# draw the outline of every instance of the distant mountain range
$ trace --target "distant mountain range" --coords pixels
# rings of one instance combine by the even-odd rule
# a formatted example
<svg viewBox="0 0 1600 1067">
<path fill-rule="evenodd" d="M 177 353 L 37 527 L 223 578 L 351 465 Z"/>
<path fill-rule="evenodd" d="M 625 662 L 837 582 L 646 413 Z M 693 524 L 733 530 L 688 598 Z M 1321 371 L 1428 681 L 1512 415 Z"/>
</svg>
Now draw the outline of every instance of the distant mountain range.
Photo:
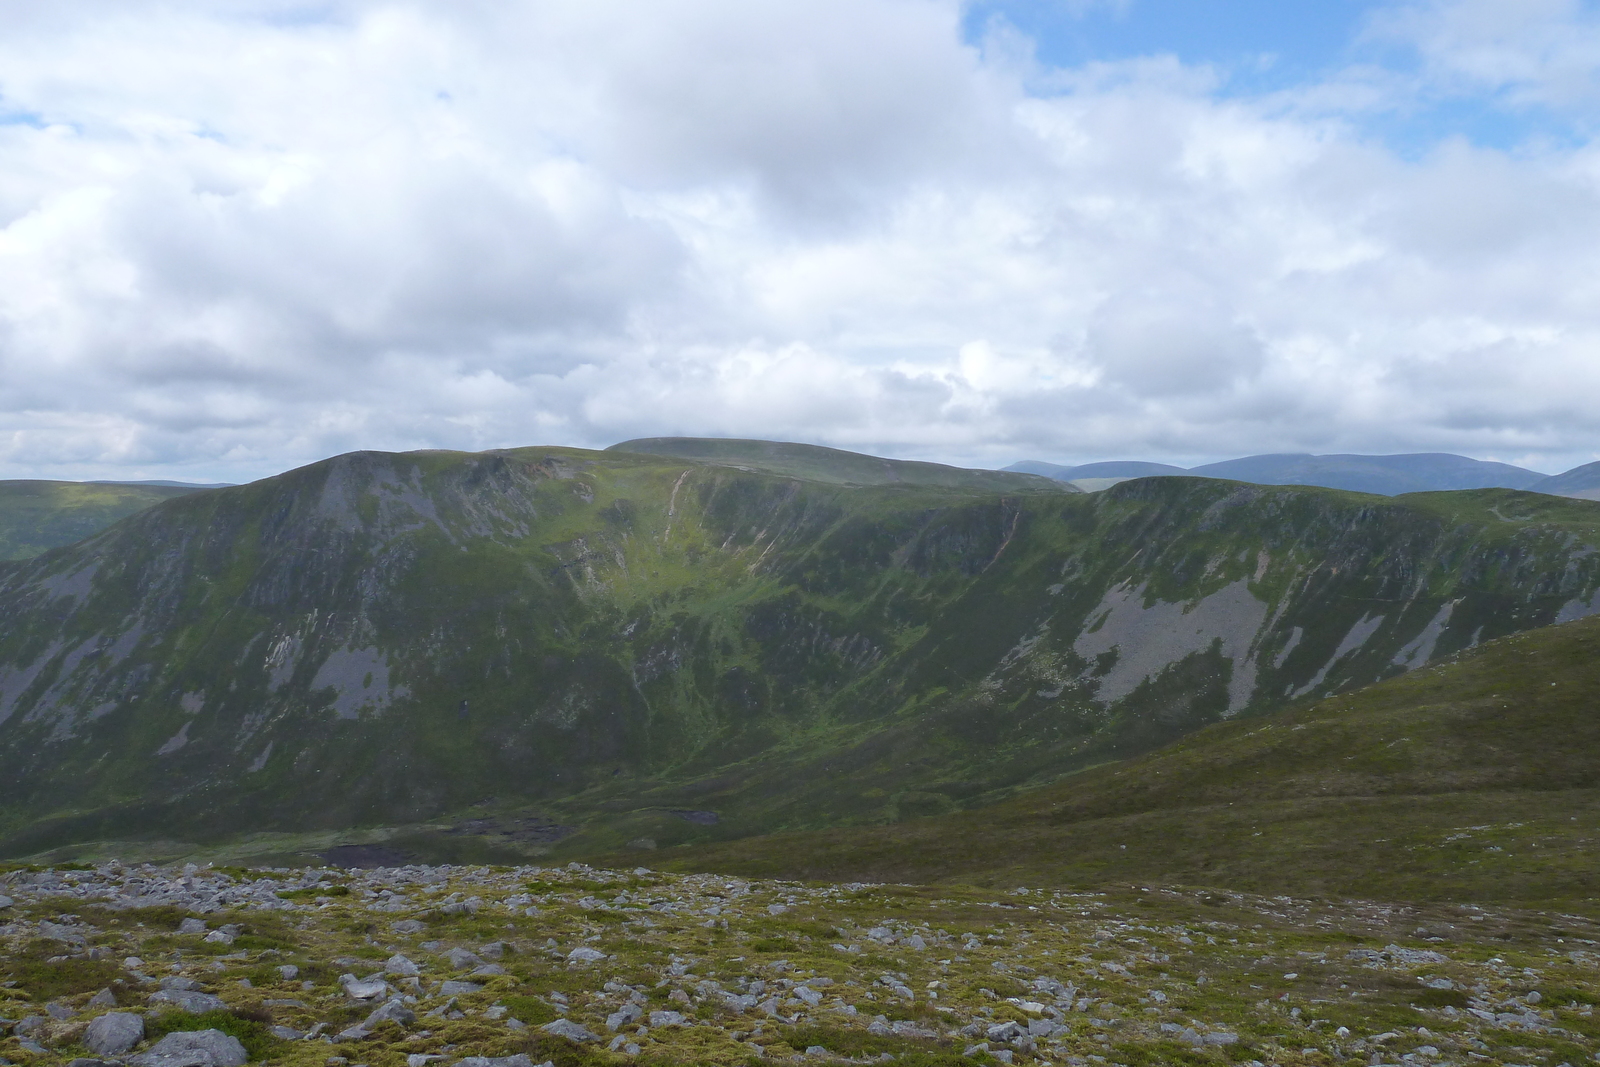
<svg viewBox="0 0 1600 1067">
<path fill-rule="evenodd" d="M 1014 463 L 1005 470 L 1047 476 L 1088 491 L 1095 491 L 1137 477 L 1185 475 L 1273 485 L 1309 485 L 1389 496 L 1418 492 L 1489 488 L 1509 488 L 1584 499 L 1600 499 L 1600 462 L 1587 464 L 1555 477 L 1505 463 L 1480 461 L 1452 454 L 1424 453 L 1380 456 L 1351 455 L 1265 454 L 1185 468 L 1159 463 L 1136 461 L 1112 461 L 1066 466 L 1030 460 Z"/>
</svg>

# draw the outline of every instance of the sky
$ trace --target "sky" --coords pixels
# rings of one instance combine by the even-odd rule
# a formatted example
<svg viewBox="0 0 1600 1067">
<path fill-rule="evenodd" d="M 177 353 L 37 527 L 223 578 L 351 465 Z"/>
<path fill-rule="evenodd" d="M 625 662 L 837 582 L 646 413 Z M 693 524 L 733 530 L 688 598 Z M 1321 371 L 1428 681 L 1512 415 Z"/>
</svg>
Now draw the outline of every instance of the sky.
<svg viewBox="0 0 1600 1067">
<path fill-rule="evenodd" d="M 761 437 L 976 466 L 1131 458 L 1193 464 L 1261 452 L 1453 452 L 1556 472 L 1600 457 L 1600 6 L 1580 0 L 748 0 L 299 0 L 0 0 L 0 477 L 246 481 L 349 450 L 581 445 L 660 435 Z"/>
</svg>

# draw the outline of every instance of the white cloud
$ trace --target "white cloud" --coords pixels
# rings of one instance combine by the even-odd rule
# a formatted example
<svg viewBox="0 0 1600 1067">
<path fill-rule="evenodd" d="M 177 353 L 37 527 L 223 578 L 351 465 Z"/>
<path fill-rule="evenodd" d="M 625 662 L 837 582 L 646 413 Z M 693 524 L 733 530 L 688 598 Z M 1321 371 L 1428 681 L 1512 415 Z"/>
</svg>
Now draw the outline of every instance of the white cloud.
<svg viewBox="0 0 1600 1067">
<path fill-rule="evenodd" d="M 476 447 L 549 442 L 591 445 L 659 433 L 771 436 L 967 462 L 1130 455 L 1184 459 L 1273 450 L 1450 450 L 1559 465 L 1592 458 L 1600 372 L 1600 157 L 1590 145 L 1508 154 L 1453 141 L 1406 160 L 1361 137 L 1334 82 L 1260 100 L 1218 97 L 1214 76 L 1163 59 L 1040 72 L 1019 51 L 966 46 L 954 0 L 409 3 L 135 3 L 0 7 L 0 257 L 0 470 L 9 475 L 252 477 L 349 448 Z M 1390 26 L 1416 42 L 1467 40 L 1473 8 L 1461 3 L 1404 9 Z M 1535 70 L 1497 81 L 1553 96 L 1563 60 L 1495 29 Z M 1581 9 L 1546 3 L 1546 18 L 1582 24 Z M 1471 49 L 1440 45 L 1454 79 Z M 1392 83 L 1367 77 L 1363 92 L 1394 92 Z"/>
<path fill-rule="evenodd" d="M 1367 32 L 1372 39 L 1404 43 L 1417 49 L 1432 76 L 1446 87 L 1468 92 L 1486 88 L 1502 94 L 1509 103 L 1561 108 L 1590 107 L 1600 98 L 1600 15 L 1580 0 L 1427 0 L 1378 11 Z"/>
</svg>

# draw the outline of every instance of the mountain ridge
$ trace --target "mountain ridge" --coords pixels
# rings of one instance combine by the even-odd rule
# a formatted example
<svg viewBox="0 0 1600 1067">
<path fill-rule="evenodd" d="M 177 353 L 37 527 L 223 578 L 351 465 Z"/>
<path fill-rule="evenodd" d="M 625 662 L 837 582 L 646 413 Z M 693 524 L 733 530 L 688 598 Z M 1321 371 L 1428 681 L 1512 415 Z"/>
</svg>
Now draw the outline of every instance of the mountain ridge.
<svg viewBox="0 0 1600 1067">
<path fill-rule="evenodd" d="M 851 486 L 637 452 L 533 448 L 485 452 L 351 453 L 248 485 L 184 496 L 140 513 L 81 543 L 0 568 L 0 807 L 8 854 L 162 829 L 197 834 L 411 824 L 488 803 L 496 813 L 541 805 L 583 827 L 573 846 L 905 818 L 992 801 L 1093 763 L 1146 751 L 1212 721 L 1378 680 L 1504 633 L 1600 611 L 1600 505 L 1499 489 L 1388 498 L 1187 478 L 1143 478 L 1097 494 L 991 491 L 936 485 Z M 663 811 L 719 809 L 717 824 L 672 820 Z"/>
<path fill-rule="evenodd" d="M 1140 461 L 1105 461 L 1075 466 L 1063 466 L 1025 460 L 1004 469 L 1042 474 L 1094 492 L 1127 477 L 1181 475 L 1222 478 L 1259 484 L 1299 484 L 1392 496 L 1415 492 L 1486 488 L 1535 489 L 1550 476 L 1508 464 L 1475 460 L 1447 453 L 1376 455 L 1333 454 L 1317 455 L 1295 453 L 1256 455 L 1184 468 Z"/>
</svg>

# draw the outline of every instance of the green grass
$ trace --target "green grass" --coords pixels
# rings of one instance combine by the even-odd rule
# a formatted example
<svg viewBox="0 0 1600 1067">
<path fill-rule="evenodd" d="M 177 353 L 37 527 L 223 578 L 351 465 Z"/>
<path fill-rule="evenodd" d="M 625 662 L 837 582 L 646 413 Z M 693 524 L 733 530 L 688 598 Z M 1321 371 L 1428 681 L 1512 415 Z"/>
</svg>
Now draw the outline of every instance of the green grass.
<svg viewBox="0 0 1600 1067">
<path fill-rule="evenodd" d="M 35 1001 L 42 1002 L 62 997 L 94 992 L 127 980 L 127 976 L 119 965 L 109 960 L 70 958 L 58 959 L 67 950 L 57 941 L 33 941 L 0 956 L 0 974 Z"/>
<path fill-rule="evenodd" d="M 263 1014 L 258 1018 L 252 1018 L 248 1011 L 215 1010 L 203 1013 L 169 1012 L 158 1015 L 146 1021 L 146 1037 L 154 1041 L 169 1033 L 211 1030 L 217 1030 L 239 1040 L 252 1060 L 266 1058 L 285 1044 L 272 1035 L 269 1028 L 270 1016 Z"/>
<path fill-rule="evenodd" d="M 51 481 L 15 480 L 0 482 L 0 560 L 28 559 L 48 550 L 76 542 L 100 532 L 119 520 L 170 499 L 196 491 L 185 487 L 115 485 Z"/>
<path fill-rule="evenodd" d="M 990 808 L 885 827 L 765 837 L 671 853 L 673 870 L 710 869 L 775 876 L 1080 885 L 1135 881 L 1214 885 L 1265 893 L 1288 892 L 1410 900 L 1477 900 L 1600 908 L 1600 879 L 1591 862 L 1600 830 L 1600 617 L 1508 637 L 1402 678 L 1278 714 L 1214 725 L 1149 756 L 1094 769 Z"/>
</svg>

